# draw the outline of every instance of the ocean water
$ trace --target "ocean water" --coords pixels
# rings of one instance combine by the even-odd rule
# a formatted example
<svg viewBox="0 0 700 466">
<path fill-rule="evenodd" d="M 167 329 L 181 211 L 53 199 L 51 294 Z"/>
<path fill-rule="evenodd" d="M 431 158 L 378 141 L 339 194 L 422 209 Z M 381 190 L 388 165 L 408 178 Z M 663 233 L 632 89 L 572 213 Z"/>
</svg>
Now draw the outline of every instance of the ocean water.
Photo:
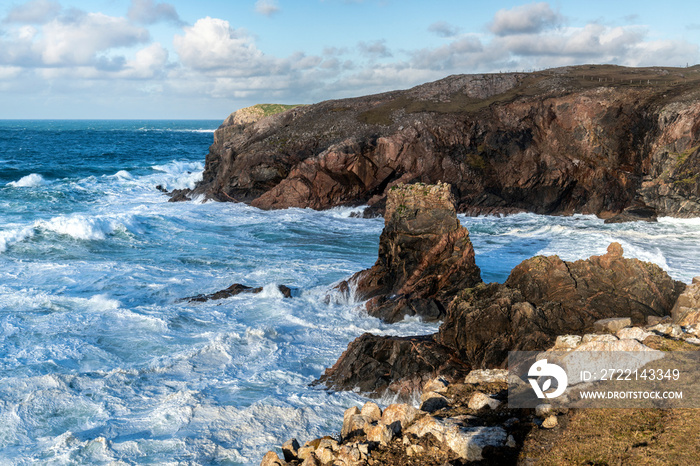
<svg viewBox="0 0 700 466">
<path fill-rule="evenodd" d="M 360 393 L 327 391 L 308 385 L 339 357 L 350 341 L 365 332 L 398 335 L 434 333 L 438 326 L 413 319 L 391 326 L 367 316 L 352 302 L 324 302 L 328 290 L 340 280 L 374 263 L 383 220 L 351 218 L 352 209 L 259 211 L 246 205 L 210 202 L 169 203 L 156 184 L 168 189 L 192 187 L 201 176 L 204 158 L 219 121 L 0 121 L 0 464 L 258 464 L 264 453 L 294 436 L 302 441 L 339 431 L 344 409 L 366 401 Z M 700 220 L 661 219 L 657 224 L 606 224 L 592 216 L 551 217 L 523 214 L 506 217 L 460 218 L 469 229 L 484 281 L 504 281 L 512 267 L 535 254 L 558 254 L 567 261 L 604 253 L 610 241 L 620 241 L 627 256 L 655 262 L 677 279 L 687 282 L 700 273 Z M 181 302 L 181 298 L 224 289 L 233 283 L 265 287 L 262 293 L 203 303 Z M 294 288 L 294 298 L 285 300 L 276 289 L 280 283 Z"/>
</svg>

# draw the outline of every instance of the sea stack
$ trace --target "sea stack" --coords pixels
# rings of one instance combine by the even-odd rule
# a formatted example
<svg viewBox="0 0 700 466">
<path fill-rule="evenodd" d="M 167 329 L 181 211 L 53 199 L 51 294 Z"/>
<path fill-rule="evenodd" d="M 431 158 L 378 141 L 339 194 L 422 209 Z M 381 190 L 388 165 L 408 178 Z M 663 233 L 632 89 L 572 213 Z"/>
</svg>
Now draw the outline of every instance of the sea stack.
<svg viewBox="0 0 700 466">
<path fill-rule="evenodd" d="M 369 300 L 366 305 L 368 313 L 388 322 L 396 322 L 407 316 L 417 315 L 428 321 L 443 319 L 448 302 L 459 290 L 473 286 L 481 282 L 480 271 L 475 262 L 474 250 L 467 230 L 456 217 L 455 204 L 450 185 L 445 183 L 430 185 L 419 183 L 408 185 L 396 185 L 388 190 L 385 217 L 385 226 L 380 238 L 378 260 L 372 268 L 357 273 L 348 281 L 356 286 L 355 296 L 361 300 Z"/>
</svg>

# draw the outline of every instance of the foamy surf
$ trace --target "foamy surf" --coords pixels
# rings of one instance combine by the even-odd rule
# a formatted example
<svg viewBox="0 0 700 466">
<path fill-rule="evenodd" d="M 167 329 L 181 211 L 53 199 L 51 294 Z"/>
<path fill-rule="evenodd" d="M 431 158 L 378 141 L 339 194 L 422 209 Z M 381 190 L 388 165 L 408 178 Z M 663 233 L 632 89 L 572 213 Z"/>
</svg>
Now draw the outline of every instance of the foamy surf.
<svg viewBox="0 0 700 466">
<path fill-rule="evenodd" d="M 38 187 L 46 184 L 46 180 L 41 175 L 36 173 L 34 173 L 25 176 L 18 180 L 7 183 L 7 186 L 18 188 L 23 188 Z"/>
</svg>

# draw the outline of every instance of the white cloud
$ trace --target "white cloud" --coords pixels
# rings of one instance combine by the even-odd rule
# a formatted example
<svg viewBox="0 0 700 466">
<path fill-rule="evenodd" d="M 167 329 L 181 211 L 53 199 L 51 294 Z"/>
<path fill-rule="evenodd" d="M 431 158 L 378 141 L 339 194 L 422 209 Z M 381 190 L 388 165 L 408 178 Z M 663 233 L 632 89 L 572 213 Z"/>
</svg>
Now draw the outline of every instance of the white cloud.
<svg viewBox="0 0 700 466">
<path fill-rule="evenodd" d="M 9 12 L 4 21 L 8 23 L 33 24 L 42 24 L 56 17 L 60 13 L 62 8 L 58 2 L 50 0 L 33 0 L 24 4 L 13 7 Z"/>
<path fill-rule="evenodd" d="M 504 9 L 500 10 L 496 13 L 490 28 L 491 32 L 497 35 L 503 35 L 529 33 L 537 33 L 547 28 L 560 25 L 564 19 L 560 15 L 552 10 L 548 3 L 541 2 L 515 7 L 508 10 Z"/>
<path fill-rule="evenodd" d="M 174 6 L 167 3 L 157 3 L 153 0 L 132 0 L 128 13 L 128 18 L 133 21 L 144 24 L 154 24 L 161 21 L 169 22 L 180 25 L 184 24 L 181 20 Z"/>
<path fill-rule="evenodd" d="M 197 21 L 193 26 L 184 28 L 185 36 L 175 35 L 173 43 L 182 63 L 186 66 L 202 71 L 225 70 L 241 75 L 261 73 L 265 72 L 265 66 L 271 64 L 253 42 L 252 38 L 243 31 L 233 29 L 227 21 L 220 19 L 207 17 Z"/>
<path fill-rule="evenodd" d="M 112 17 L 99 13 L 80 13 L 69 19 L 62 18 L 52 20 L 43 27 L 42 33 L 43 39 L 36 44 L 40 49 L 43 64 L 53 66 L 85 65 L 94 62 L 97 54 L 118 47 L 127 47 L 146 42 L 150 39 L 148 30 L 131 25 L 125 18 Z"/>
<path fill-rule="evenodd" d="M 255 11 L 258 13 L 269 17 L 280 11 L 280 8 L 275 0 L 257 0 L 255 4 Z"/>
</svg>

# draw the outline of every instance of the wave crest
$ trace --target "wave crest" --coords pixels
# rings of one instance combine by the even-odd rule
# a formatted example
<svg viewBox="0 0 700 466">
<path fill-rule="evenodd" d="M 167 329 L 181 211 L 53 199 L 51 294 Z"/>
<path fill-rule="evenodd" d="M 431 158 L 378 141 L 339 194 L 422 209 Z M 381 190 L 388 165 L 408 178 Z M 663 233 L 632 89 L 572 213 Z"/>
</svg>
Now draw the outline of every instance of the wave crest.
<svg viewBox="0 0 700 466">
<path fill-rule="evenodd" d="M 7 183 L 7 186 L 16 187 L 37 187 L 46 184 L 46 180 L 39 174 L 33 173 L 23 177 L 17 181 Z"/>
</svg>

